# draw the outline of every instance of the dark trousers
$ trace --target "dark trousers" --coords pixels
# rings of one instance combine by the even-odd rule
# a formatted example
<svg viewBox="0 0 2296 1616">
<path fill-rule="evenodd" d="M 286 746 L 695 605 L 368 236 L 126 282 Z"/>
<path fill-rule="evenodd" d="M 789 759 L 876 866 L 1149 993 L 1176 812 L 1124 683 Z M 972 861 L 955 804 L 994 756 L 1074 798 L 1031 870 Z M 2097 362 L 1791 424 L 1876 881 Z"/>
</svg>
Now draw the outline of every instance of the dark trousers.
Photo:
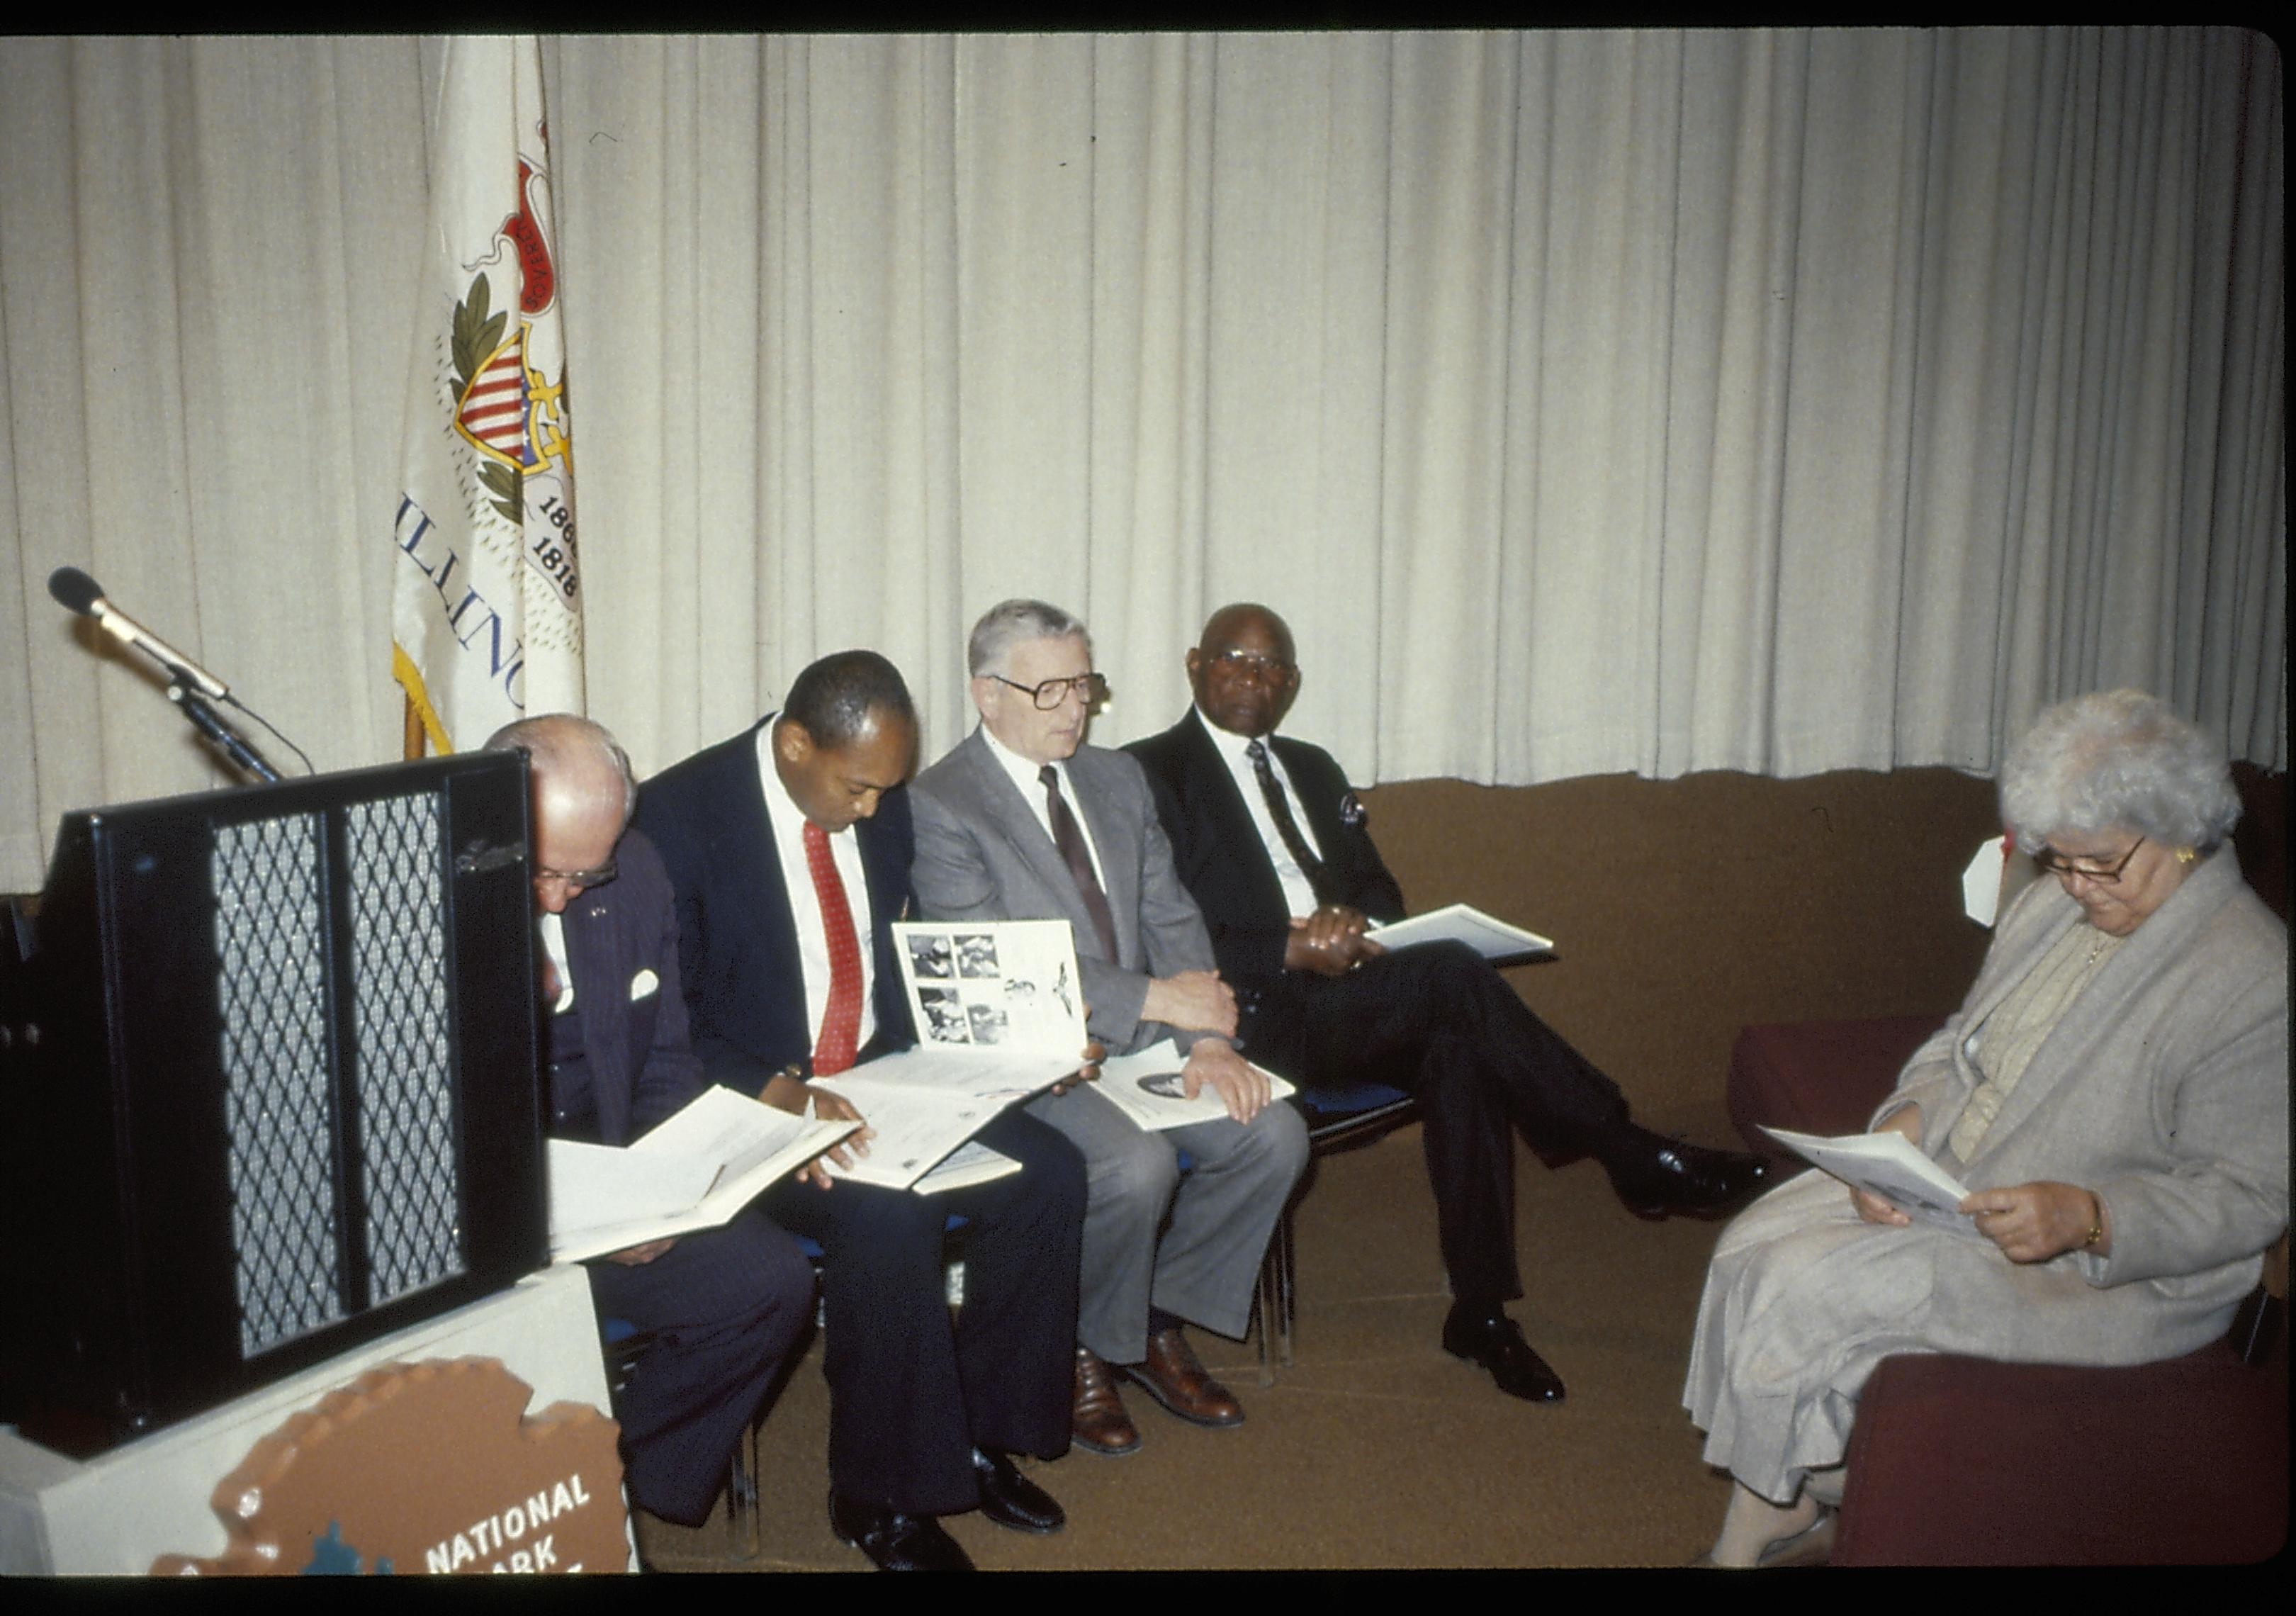
<svg viewBox="0 0 2296 1616">
<path fill-rule="evenodd" d="M 626 1265 L 602 1259 L 585 1265 L 600 1318 L 618 1317 L 654 1336 L 617 1408 L 627 1485 L 632 1503 L 666 1520 L 695 1526 L 707 1518 L 745 1425 L 810 1318 L 814 1291 L 812 1267 L 793 1238 L 753 1210 L 719 1228 L 684 1235 L 666 1252 L 647 1264 Z"/>
<path fill-rule="evenodd" d="M 1297 971 L 1246 989 L 1242 1032 L 1245 1053 L 1311 1090 L 1319 1084 L 1379 1080 L 1412 1092 L 1421 1103 L 1428 1171 L 1437 1204 L 1442 1255 L 1456 1296 L 1496 1302 L 1522 1295 L 1514 1250 L 1512 1125 L 1536 1148 L 1554 1153 L 1590 1150 L 1626 1120 L 1626 1102 L 1616 1086 L 1544 1023 L 1489 964 L 1462 944 L 1444 942 L 1397 950 L 1335 979 Z"/>
<path fill-rule="evenodd" d="M 980 1500 L 970 1454 L 974 1447 L 1056 1457 L 1068 1445 L 1080 1233 L 1086 1184 L 1081 1156 L 1059 1133 L 1017 1112 L 1007 1112 L 980 1133 L 982 1142 L 1022 1163 L 1023 1172 L 966 1190 L 929 1196 L 841 1183 L 828 1190 L 791 1180 L 772 1188 L 758 1203 L 777 1221 L 822 1245 L 825 1376 L 831 1390 L 830 1476 L 838 1494 L 861 1505 L 930 1516 L 973 1509 Z M 965 1303 L 953 1325 L 945 1300 L 943 1223 L 950 1212 L 964 1215 Z"/>
</svg>

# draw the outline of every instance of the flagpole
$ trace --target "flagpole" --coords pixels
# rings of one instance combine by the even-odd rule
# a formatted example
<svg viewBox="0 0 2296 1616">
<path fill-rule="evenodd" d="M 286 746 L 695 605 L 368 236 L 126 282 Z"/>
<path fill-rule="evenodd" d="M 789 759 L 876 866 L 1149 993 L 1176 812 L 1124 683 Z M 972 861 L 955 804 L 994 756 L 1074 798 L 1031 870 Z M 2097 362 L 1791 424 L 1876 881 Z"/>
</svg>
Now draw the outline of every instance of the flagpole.
<svg viewBox="0 0 2296 1616">
<path fill-rule="evenodd" d="M 404 720 L 403 760 L 417 760 L 424 755 L 426 734 L 419 711 L 412 697 L 404 698 Z"/>
</svg>

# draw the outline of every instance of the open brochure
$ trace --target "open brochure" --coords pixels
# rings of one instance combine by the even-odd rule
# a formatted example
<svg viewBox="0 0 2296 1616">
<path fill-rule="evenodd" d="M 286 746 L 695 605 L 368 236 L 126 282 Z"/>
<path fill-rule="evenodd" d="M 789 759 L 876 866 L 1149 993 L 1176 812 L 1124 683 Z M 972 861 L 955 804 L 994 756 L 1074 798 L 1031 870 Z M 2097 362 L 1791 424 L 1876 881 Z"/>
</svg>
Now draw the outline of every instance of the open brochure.
<svg viewBox="0 0 2296 1616">
<path fill-rule="evenodd" d="M 831 1177 L 895 1189 L 909 1189 L 1003 1111 L 1076 1070 L 1080 1062 L 1077 1051 L 1062 1058 L 985 1054 L 974 1058 L 918 1046 L 813 1082 L 849 1100 L 873 1131 L 865 1155 L 852 1152 L 849 1167 L 829 1163 Z"/>
<path fill-rule="evenodd" d="M 553 1138 L 547 1141 L 552 1250 L 555 1261 L 577 1261 L 726 1223 L 766 1188 L 854 1130 L 856 1124 L 793 1115 L 715 1085 L 628 1147 L 601 1146 Z"/>
<path fill-rule="evenodd" d="M 816 1083 L 849 1098 L 874 1132 L 865 1157 L 856 1154 L 849 1168 L 830 1167 L 832 1176 L 892 1188 L 944 1189 L 918 1183 L 998 1113 L 1078 1070 L 1087 1038 L 1072 934 L 1065 920 L 988 923 L 897 923 L 893 927 L 918 1045 Z"/>
<path fill-rule="evenodd" d="M 1488 960 L 1507 960 L 1554 952 L 1553 940 L 1496 918 L 1467 904 L 1456 903 L 1439 910 L 1369 929 L 1369 935 L 1390 950 L 1439 940 L 1456 940 L 1464 943 Z"/>
<path fill-rule="evenodd" d="M 1890 1131 L 1833 1137 L 1812 1136 L 1764 1126 L 1763 1131 L 1838 1180 L 1885 1200 L 1916 1221 L 1980 1239 L 1972 1218 L 1956 1210 L 1970 1192 L 1900 1134 Z"/>
<path fill-rule="evenodd" d="M 1055 920 L 989 923 L 897 922 L 892 928 L 920 1047 L 993 1054 L 998 1051 L 1079 1056 L 1087 1037 L 1079 975 L 1070 923 Z"/>
<path fill-rule="evenodd" d="M 1103 1060 L 1095 1089 L 1144 1129 L 1159 1130 L 1218 1120 L 1228 1114 L 1217 1091 L 1204 1085 L 1193 1101 L 1184 1096 L 1182 1072 L 1185 1059 L 1174 1042 L 1167 1041 L 1134 1054 Z M 1280 1100 L 1295 1092 L 1292 1084 L 1263 1068 L 1258 1068 L 1269 1082 L 1272 1099 Z"/>
</svg>

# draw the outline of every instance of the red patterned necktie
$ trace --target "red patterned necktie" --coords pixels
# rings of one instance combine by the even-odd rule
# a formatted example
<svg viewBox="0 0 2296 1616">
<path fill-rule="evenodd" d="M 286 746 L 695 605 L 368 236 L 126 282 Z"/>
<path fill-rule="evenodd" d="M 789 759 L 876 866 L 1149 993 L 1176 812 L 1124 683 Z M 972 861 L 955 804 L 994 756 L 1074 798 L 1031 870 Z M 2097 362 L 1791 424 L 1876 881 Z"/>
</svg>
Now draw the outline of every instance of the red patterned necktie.
<svg viewBox="0 0 2296 1616">
<path fill-rule="evenodd" d="M 824 831 L 808 820 L 803 833 L 807 858 L 820 907 L 831 963 L 831 981 L 825 1011 L 814 1052 L 813 1069 L 816 1076 L 830 1076 L 848 1070 L 854 1065 L 862 1005 L 861 962 L 857 940 L 847 895 Z"/>
</svg>

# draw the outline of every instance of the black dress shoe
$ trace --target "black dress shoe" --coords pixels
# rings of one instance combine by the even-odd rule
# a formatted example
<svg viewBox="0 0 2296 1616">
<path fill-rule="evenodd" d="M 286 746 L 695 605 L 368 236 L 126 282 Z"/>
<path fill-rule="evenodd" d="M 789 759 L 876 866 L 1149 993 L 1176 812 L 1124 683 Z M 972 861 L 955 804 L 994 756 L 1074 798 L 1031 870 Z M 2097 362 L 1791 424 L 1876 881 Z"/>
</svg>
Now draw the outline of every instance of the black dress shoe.
<svg viewBox="0 0 2296 1616">
<path fill-rule="evenodd" d="M 1447 1352 L 1473 1362 L 1489 1372 L 1501 1390 L 1532 1402 L 1558 1402 L 1565 1397 L 1565 1389 L 1558 1375 L 1526 1341 L 1518 1325 L 1502 1312 L 1465 1311 L 1455 1304 L 1445 1323 L 1441 1342 Z"/>
<path fill-rule="evenodd" d="M 863 1552 L 882 1571 L 970 1571 L 975 1568 L 963 1549 L 934 1519 L 856 1505 L 843 1499 L 832 1489 L 829 1496 L 829 1513 L 833 1530 L 842 1542 Z"/>
<path fill-rule="evenodd" d="M 1652 1136 L 1649 1147 L 1603 1162 L 1619 1200 L 1636 1217 L 1652 1220 L 1671 1215 L 1713 1218 L 1730 1213 L 1775 1180 L 1772 1166 L 1765 1158 L 1749 1153 L 1713 1150 Z"/>
<path fill-rule="evenodd" d="M 1065 1522 L 1064 1512 L 1047 1492 L 1023 1475 L 1006 1454 L 974 1449 L 972 1464 L 979 1482 L 981 1513 L 991 1522 L 1014 1530 L 1041 1535 L 1060 1531 Z"/>
</svg>

